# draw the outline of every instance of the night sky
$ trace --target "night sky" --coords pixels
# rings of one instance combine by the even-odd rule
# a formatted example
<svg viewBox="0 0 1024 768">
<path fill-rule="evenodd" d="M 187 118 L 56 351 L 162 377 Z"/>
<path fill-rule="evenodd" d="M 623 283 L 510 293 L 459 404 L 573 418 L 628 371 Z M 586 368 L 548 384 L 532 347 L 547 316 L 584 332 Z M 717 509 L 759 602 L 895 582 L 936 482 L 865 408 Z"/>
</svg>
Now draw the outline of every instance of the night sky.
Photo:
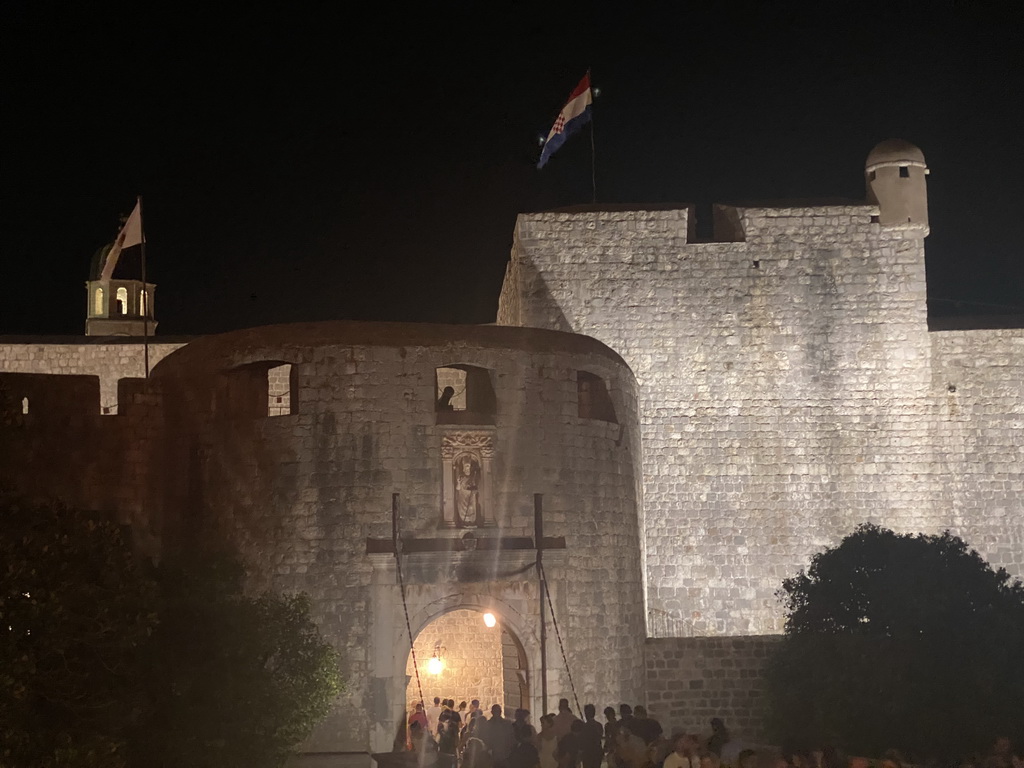
<svg viewBox="0 0 1024 768">
<path fill-rule="evenodd" d="M 863 198 L 863 159 L 875 142 L 897 136 L 921 146 L 930 165 L 929 194 L 932 234 L 927 242 L 930 306 L 934 313 L 1024 313 L 1024 250 L 1019 239 L 1024 208 L 1024 51 L 1013 3 L 923 2 L 793 4 L 784 2 L 579 5 L 587 14 L 553 11 L 557 4 L 481 3 L 459 12 L 431 2 L 412 12 L 395 3 L 278 4 L 277 11 L 239 3 L 231 13 L 200 6 L 137 4 L 8 2 L 0 6 L 3 141 L 2 150 L 4 302 L 0 306 L 0 334 L 80 334 L 84 326 L 84 284 L 94 250 L 112 239 L 138 193 L 145 196 L 149 275 L 155 283 L 159 335 L 195 334 L 288 321 L 343 319 L 473 323 L 493 321 L 517 213 L 590 202 L 589 135 L 573 138 L 542 171 L 536 170 L 537 143 L 588 66 L 601 93 L 594 107 L 599 202 L 695 202 L 699 212 L 718 201 L 829 197 Z"/>
</svg>

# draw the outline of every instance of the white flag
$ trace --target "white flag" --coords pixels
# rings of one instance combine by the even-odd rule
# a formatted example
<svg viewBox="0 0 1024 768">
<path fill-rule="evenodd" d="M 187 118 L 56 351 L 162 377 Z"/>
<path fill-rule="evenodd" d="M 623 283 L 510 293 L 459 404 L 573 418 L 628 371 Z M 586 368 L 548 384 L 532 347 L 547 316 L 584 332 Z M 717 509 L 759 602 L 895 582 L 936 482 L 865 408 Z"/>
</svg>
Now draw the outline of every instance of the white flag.
<svg viewBox="0 0 1024 768">
<path fill-rule="evenodd" d="M 125 248 L 144 243 L 140 203 L 138 202 L 126 221 L 107 255 L 101 272 L 100 279 L 107 280 L 111 278 L 118 261 L 121 251 Z"/>
</svg>

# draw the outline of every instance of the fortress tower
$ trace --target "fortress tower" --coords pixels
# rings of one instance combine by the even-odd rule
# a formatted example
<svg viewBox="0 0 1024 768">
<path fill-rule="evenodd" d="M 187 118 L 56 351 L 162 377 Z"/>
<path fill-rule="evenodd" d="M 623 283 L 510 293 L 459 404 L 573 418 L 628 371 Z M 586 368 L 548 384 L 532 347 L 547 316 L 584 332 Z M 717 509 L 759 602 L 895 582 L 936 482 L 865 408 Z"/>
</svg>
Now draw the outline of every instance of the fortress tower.
<svg viewBox="0 0 1024 768">
<path fill-rule="evenodd" d="M 868 202 L 879 206 L 879 223 L 884 227 L 921 230 L 921 237 L 928 235 L 928 220 L 926 178 L 929 172 L 922 151 L 917 147 L 901 139 L 888 139 L 875 146 L 868 155 L 865 170 Z"/>
<path fill-rule="evenodd" d="M 928 325 L 924 243 L 928 230 L 925 160 L 920 148 L 895 138 L 876 145 L 866 159 L 868 200 L 716 205 L 717 241 L 694 241 L 690 206 L 589 206 L 519 215 L 498 311 L 498 323 L 556 329 L 595 337 L 622 355 L 638 379 L 642 446 L 644 560 L 649 636 L 693 638 L 692 652 L 702 652 L 715 637 L 775 634 L 783 630 L 783 609 L 774 595 L 783 579 L 798 572 L 815 552 L 837 543 L 859 524 L 872 521 L 899 531 L 937 533 L 950 528 L 991 561 L 1018 573 L 1024 565 L 1024 455 L 1020 451 L 1022 337 L 1020 331 L 931 332 Z"/>
</svg>

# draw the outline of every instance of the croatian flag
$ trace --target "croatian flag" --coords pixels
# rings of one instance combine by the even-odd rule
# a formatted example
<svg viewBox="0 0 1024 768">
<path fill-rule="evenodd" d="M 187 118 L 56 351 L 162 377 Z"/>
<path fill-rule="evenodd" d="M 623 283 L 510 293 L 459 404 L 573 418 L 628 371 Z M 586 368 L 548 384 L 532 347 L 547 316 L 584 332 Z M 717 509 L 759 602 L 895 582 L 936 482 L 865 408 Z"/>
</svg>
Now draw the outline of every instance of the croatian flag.
<svg viewBox="0 0 1024 768">
<path fill-rule="evenodd" d="M 551 156 L 561 147 L 568 138 L 580 130 L 591 118 L 592 93 L 590 83 L 589 71 L 581 80 L 570 95 L 568 101 L 559 114 L 545 141 L 540 159 L 537 165 L 538 169 L 543 167 Z"/>
</svg>

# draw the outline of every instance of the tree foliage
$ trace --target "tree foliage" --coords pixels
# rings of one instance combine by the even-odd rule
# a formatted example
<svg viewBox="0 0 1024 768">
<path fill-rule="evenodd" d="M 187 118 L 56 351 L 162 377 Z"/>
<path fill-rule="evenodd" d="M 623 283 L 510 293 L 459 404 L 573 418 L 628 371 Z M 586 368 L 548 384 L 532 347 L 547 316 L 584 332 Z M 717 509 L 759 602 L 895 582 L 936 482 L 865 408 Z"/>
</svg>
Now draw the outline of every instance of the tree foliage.
<svg viewBox="0 0 1024 768">
<path fill-rule="evenodd" d="M 117 525 L 107 520 L 58 506 L 6 500 L 0 509 L 0 705 L 0 764 L 15 766 L 123 766 L 126 743 L 124 725 L 138 719 L 147 704 L 138 683 L 144 671 L 140 653 L 156 620 L 156 586 L 137 567 Z"/>
<path fill-rule="evenodd" d="M 304 595 L 287 597 L 265 594 L 250 598 L 242 595 L 242 571 L 235 562 L 223 560 L 201 561 L 163 565 L 158 575 L 162 588 L 161 620 L 150 647 L 150 698 L 158 704 L 133 738 L 135 763 L 154 768 L 187 765 L 197 768 L 256 768 L 282 765 L 292 750 L 327 713 L 331 700 L 341 691 L 335 651 L 324 643 L 309 616 L 309 601 Z"/>
<path fill-rule="evenodd" d="M 244 595 L 242 568 L 231 559 L 172 561 L 155 568 L 137 563 L 119 525 L 60 505 L 0 498 L 0 764 L 6 768 L 161 766 L 281 766 L 293 747 L 322 719 L 340 688 L 336 653 L 320 636 L 309 615 L 309 602 L 304 596 Z"/>
<path fill-rule="evenodd" d="M 918 758 L 961 755 L 988 745 L 997 733 L 1007 734 L 1020 727 L 1019 714 L 1024 708 L 1024 586 L 1001 569 L 993 570 L 979 554 L 949 532 L 937 536 L 903 535 L 871 525 L 863 525 L 838 545 L 814 556 L 808 569 L 785 581 L 779 594 L 787 610 L 786 635 L 768 670 L 773 724 L 777 737 L 837 744 L 861 754 L 877 754 L 894 747 Z"/>
</svg>

